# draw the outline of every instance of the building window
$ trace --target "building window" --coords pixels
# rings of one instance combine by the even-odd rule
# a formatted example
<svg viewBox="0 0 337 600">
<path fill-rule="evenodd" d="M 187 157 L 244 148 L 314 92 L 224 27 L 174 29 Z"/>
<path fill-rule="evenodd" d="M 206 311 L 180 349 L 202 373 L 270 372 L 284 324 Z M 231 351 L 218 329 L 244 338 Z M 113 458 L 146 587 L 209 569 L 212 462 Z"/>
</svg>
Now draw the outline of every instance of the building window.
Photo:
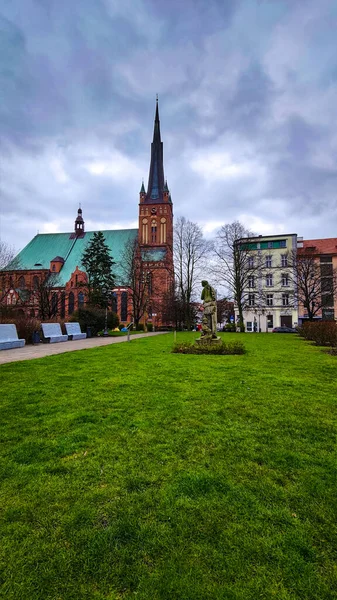
<svg viewBox="0 0 337 600">
<path fill-rule="evenodd" d="M 268 249 L 274 248 L 273 247 L 273 242 L 271 241 L 270 240 L 267 244 Z"/>
<path fill-rule="evenodd" d="M 128 296 L 127 292 L 122 292 L 121 295 L 121 321 L 127 321 L 127 310 Z"/>
<path fill-rule="evenodd" d="M 288 274 L 282 274 L 281 281 L 282 286 L 284 287 L 289 286 L 289 278 Z"/>
<path fill-rule="evenodd" d="M 271 274 L 267 274 L 266 277 L 266 286 L 268 287 L 272 287 L 273 285 L 273 275 Z"/>
<path fill-rule="evenodd" d="M 33 279 L 33 288 L 34 290 L 38 290 L 39 286 L 39 278 L 36 276 L 34 276 Z"/>
<path fill-rule="evenodd" d="M 285 248 L 286 246 L 286 240 L 280 240 L 280 246 L 281 248 Z"/>
<path fill-rule="evenodd" d="M 250 268 L 254 268 L 254 256 L 249 256 L 248 259 L 248 267 Z"/>
<path fill-rule="evenodd" d="M 148 272 L 146 278 L 148 290 L 148 294 L 151 296 L 153 292 L 152 285 L 152 276 L 151 272 Z"/>
<path fill-rule="evenodd" d="M 117 294 L 114 292 L 113 291 L 112 298 L 112 312 L 113 312 L 117 314 L 118 307 L 117 302 Z"/>
<path fill-rule="evenodd" d="M 287 267 L 288 265 L 288 258 L 286 254 L 282 254 L 284 255 L 281 255 L 281 266 L 283 267 Z"/>
<path fill-rule="evenodd" d="M 55 272 L 56 268 L 55 264 L 53 264 L 52 267 L 52 271 Z"/>
<path fill-rule="evenodd" d="M 273 328 L 273 316 L 272 314 L 268 314 L 267 317 L 267 325 L 268 329 L 271 328 Z"/>
<path fill-rule="evenodd" d="M 79 292 L 78 297 L 78 308 L 82 308 L 84 305 L 84 294 L 83 292 Z"/>
<path fill-rule="evenodd" d="M 65 298 L 66 300 L 65 292 L 62 292 L 61 296 L 60 305 L 60 316 L 61 318 L 65 318 Z"/>
<path fill-rule="evenodd" d="M 272 266 L 272 257 L 271 255 L 267 255 L 266 258 L 265 265 L 267 268 L 271 268 Z"/>
<path fill-rule="evenodd" d="M 248 302 L 249 306 L 255 306 L 255 294 L 249 294 L 248 298 Z"/>
<path fill-rule="evenodd" d="M 58 311 L 58 296 L 56 292 L 55 291 L 52 295 L 52 312 L 53 316 L 57 315 Z"/>
<path fill-rule="evenodd" d="M 334 321 L 335 318 L 334 309 L 330 309 L 322 308 L 322 320 L 329 320 Z"/>
<path fill-rule="evenodd" d="M 283 293 L 282 296 L 282 305 L 285 306 L 289 306 L 289 294 L 287 293 Z"/>
<path fill-rule="evenodd" d="M 151 241 L 152 243 L 157 241 L 157 225 L 155 220 L 152 220 L 151 225 Z"/>
<path fill-rule="evenodd" d="M 73 314 L 74 310 L 74 293 L 72 292 L 69 293 L 68 304 L 68 313 L 69 315 Z"/>
<path fill-rule="evenodd" d="M 255 277 L 253 276 L 249 276 L 248 279 L 248 287 L 251 288 L 255 288 Z"/>
<path fill-rule="evenodd" d="M 246 322 L 246 331 L 248 332 L 252 332 L 253 330 L 253 322 Z"/>
<path fill-rule="evenodd" d="M 267 306 L 273 306 L 273 294 L 267 294 L 266 299 Z"/>
<path fill-rule="evenodd" d="M 25 289 L 25 278 L 22 276 L 21 276 L 18 281 L 18 288 L 21 289 Z"/>
</svg>

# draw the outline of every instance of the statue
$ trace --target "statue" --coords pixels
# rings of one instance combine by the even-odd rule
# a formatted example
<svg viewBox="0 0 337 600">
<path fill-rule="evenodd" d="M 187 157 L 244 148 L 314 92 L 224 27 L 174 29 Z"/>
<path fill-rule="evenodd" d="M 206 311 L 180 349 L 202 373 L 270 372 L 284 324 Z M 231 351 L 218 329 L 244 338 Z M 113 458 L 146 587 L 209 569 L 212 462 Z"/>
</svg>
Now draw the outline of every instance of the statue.
<svg viewBox="0 0 337 600">
<path fill-rule="evenodd" d="M 202 331 L 201 338 L 205 339 L 217 339 L 216 327 L 217 325 L 217 313 L 216 294 L 214 289 L 205 279 L 201 282 L 203 287 L 201 297 L 203 303 L 204 309 L 202 321 Z"/>
</svg>

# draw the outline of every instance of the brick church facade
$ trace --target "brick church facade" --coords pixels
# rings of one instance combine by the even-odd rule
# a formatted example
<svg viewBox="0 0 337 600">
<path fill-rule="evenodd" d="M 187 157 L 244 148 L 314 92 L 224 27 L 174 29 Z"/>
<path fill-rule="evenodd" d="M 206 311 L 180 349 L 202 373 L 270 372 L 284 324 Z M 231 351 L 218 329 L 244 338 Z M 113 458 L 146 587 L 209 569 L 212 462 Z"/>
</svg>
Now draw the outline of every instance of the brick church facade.
<svg viewBox="0 0 337 600">
<path fill-rule="evenodd" d="M 166 315 L 165 304 L 174 283 L 173 260 L 173 207 L 170 193 L 164 176 L 163 145 L 161 139 L 158 100 L 157 99 L 148 183 L 147 191 L 142 183 L 139 198 L 139 222 L 138 229 L 117 230 L 102 230 L 106 243 L 115 262 L 116 287 L 112 291 L 112 308 L 118 315 L 121 322 L 130 323 L 134 318 L 133 291 L 124 263 L 128 247 L 136 247 L 137 262 L 141 265 L 139 276 L 143 278 L 146 272 L 147 297 L 146 306 L 142 314 L 141 322 L 152 321 L 156 326 L 169 325 Z M 42 283 L 48 279 L 52 286 L 50 290 L 50 301 L 55 310 L 55 318 L 68 319 L 75 310 L 84 306 L 86 302 L 85 282 L 86 274 L 81 264 L 83 251 L 93 237 L 94 232 L 86 232 L 82 209 L 79 208 L 73 231 L 69 233 L 37 234 L 0 275 L 0 301 L 2 305 L 14 308 L 28 316 L 39 317 L 39 297 Z"/>
</svg>

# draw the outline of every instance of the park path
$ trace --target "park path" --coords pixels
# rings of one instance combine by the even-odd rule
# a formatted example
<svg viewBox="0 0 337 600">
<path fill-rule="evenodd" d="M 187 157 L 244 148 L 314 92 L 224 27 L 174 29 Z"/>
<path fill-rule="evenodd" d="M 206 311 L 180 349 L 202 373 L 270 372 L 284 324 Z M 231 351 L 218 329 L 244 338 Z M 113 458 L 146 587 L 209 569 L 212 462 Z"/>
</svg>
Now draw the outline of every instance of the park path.
<svg viewBox="0 0 337 600">
<path fill-rule="evenodd" d="M 13 362 L 28 360 L 79 350 L 88 349 L 96 347 L 105 346 L 115 343 L 127 342 L 127 335 L 120 337 L 96 337 L 79 340 L 48 344 L 50 343 L 42 343 L 38 345 L 28 345 L 21 348 L 0 351 L 0 365 Z M 136 339 L 164 334 L 165 332 L 152 332 L 150 333 L 136 334 L 130 335 L 130 341 Z"/>
</svg>

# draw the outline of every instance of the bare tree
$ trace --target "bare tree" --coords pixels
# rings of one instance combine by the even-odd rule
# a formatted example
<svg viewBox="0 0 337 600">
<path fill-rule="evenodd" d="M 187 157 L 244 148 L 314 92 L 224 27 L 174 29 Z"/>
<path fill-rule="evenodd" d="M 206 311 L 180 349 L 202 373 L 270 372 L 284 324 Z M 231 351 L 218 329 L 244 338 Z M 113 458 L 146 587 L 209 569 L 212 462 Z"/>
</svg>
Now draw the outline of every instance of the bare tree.
<svg viewBox="0 0 337 600">
<path fill-rule="evenodd" d="M 37 300 L 37 304 L 39 312 L 39 317 L 43 320 L 48 320 L 57 316 L 59 312 L 61 299 L 60 290 L 60 286 L 58 274 L 48 273 L 44 278 L 40 278 L 37 285 L 35 287 L 34 291 L 31 292 Z"/>
<path fill-rule="evenodd" d="M 11 246 L 5 242 L 0 241 L 0 272 L 2 272 L 0 278 L 0 303 L 2 302 L 8 293 L 12 286 L 13 280 L 11 273 L 16 270 L 20 269 L 20 261 L 18 257 L 15 257 L 15 250 L 13 246 Z"/>
<path fill-rule="evenodd" d="M 131 298 L 134 322 L 137 329 L 141 320 L 150 307 L 151 297 L 154 292 L 153 288 L 152 273 L 150 269 L 146 266 L 142 260 L 138 238 L 127 243 L 124 251 L 122 263 L 124 268 L 124 276 L 125 282 L 128 287 Z"/>
<path fill-rule="evenodd" d="M 4 270 L 10 262 L 14 260 L 15 254 L 15 250 L 13 246 L 11 246 L 5 242 L 4 241 L 0 241 L 0 271 Z M 13 270 L 17 267 L 13 266 Z"/>
<path fill-rule="evenodd" d="M 306 250 L 297 250 L 289 254 L 288 262 L 291 269 L 295 291 L 295 297 L 299 305 L 302 305 L 308 316 L 308 320 L 312 320 L 325 309 L 333 309 L 334 305 L 334 297 L 337 291 L 337 271 L 333 268 L 333 264 L 323 254 L 321 258 Z"/>
<path fill-rule="evenodd" d="M 209 257 L 211 249 L 211 244 L 204 239 L 201 228 L 195 223 L 180 217 L 175 224 L 174 235 L 174 244 L 173 248 L 175 271 L 177 293 L 180 300 L 184 318 L 185 325 L 190 328 L 192 324 L 194 310 L 191 304 L 197 282 L 204 276 L 206 260 Z"/>
<path fill-rule="evenodd" d="M 243 312 L 248 299 L 248 291 L 250 286 L 249 278 L 254 276 L 254 274 L 260 267 L 256 254 L 252 247 L 252 238 L 255 236 L 238 221 L 222 226 L 216 237 L 214 245 L 215 259 L 213 270 L 214 274 L 219 282 L 225 286 L 233 297 L 237 307 L 239 316 L 239 325 L 242 332 L 244 329 L 243 316 Z"/>
</svg>

